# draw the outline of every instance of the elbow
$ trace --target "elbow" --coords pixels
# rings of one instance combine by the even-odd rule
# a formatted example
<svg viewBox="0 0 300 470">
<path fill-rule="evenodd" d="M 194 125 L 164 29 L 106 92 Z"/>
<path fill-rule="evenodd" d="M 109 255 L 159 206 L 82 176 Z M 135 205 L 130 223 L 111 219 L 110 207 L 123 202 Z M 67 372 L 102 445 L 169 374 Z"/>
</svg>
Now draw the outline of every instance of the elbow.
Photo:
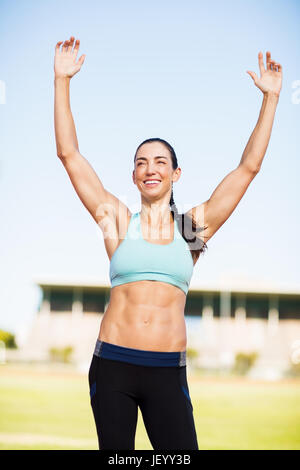
<svg viewBox="0 0 300 470">
<path fill-rule="evenodd" d="M 259 173 L 260 169 L 260 166 L 256 166 L 250 165 L 244 163 L 242 164 L 243 168 L 244 168 L 250 173 L 254 176 Z"/>
<path fill-rule="evenodd" d="M 56 146 L 56 151 L 57 157 L 62 158 L 63 158 L 63 153 L 65 152 L 62 152 L 61 146 L 57 145 Z"/>
<path fill-rule="evenodd" d="M 249 170 L 254 176 L 258 174 L 260 170 L 260 167 L 253 167 L 255 168 L 250 168 Z"/>
<path fill-rule="evenodd" d="M 258 174 L 260 170 L 260 166 L 255 168 L 252 170 L 252 171 L 254 175 Z"/>
<path fill-rule="evenodd" d="M 58 157 L 60 161 L 64 162 L 66 159 L 66 155 L 59 153 L 57 153 L 57 157 Z"/>
<path fill-rule="evenodd" d="M 67 152 L 63 152 L 61 151 L 57 152 L 57 155 L 60 160 L 64 160 L 70 156 L 74 155 L 74 154 L 79 151 L 75 149 L 73 149 Z"/>
</svg>

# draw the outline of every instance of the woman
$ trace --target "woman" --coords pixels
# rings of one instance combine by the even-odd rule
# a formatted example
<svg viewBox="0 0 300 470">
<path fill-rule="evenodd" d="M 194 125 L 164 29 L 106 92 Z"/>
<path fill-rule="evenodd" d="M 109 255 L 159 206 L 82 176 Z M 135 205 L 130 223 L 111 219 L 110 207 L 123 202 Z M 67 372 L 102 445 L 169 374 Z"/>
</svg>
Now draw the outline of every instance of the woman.
<svg viewBox="0 0 300 470">
<path fill-rule="evenodd" d="M 186 332 L 184 316 L 186 297 L 194 266 L 209 240 L 229 217 L 259 170 L 269 141 L 282 81 L 282 66 L 271 59 L 270 51 L 266 55 L 266 70 L 263 61 L 263 54 L 259 53 L 260 78 L 253 72 L 248 72 L 255 84 L 263 92 L 263 102 L 258 121 L 244 151 L 239 165 L 224 178 L 208 200 L 182 214 L 178 213 L 173 197 L 173 184 L 179 180 L 181 173 L 174 150 L 165 140 L 157 138 L 145 140 L 137 149 L 134 160 L 133 182 L 141 193 L 141 211 L 134 214 L 119 200 L 105 188 L 88 162 L 80 153 L 69 102 L 69 85 L 71 77 L 79 71 L 84 61 L 85 54 L 76 62 L 80 41 L 71 37 L 69 41 L 57 42 L 55 54 L 55 127 L 57 154 L 64 166 L 79 197 L 103 232 L 105 246 L 110 262 L 111 293 L 109 305 L 103 317 L 89 372 L 90 397 L 97 430 L 100 449 L 133 449 L 139 405 L 150 441 L 155 450 L 198 449 L 198 445 L 186 372 Z"/>
</svg>

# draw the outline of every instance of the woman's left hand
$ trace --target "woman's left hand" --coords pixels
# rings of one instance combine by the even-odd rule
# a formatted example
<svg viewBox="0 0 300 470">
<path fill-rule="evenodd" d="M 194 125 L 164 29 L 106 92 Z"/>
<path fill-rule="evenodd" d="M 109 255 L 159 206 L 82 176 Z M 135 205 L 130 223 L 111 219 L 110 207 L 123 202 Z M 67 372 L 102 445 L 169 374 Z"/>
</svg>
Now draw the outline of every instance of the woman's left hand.
<svg viewBox="0 0 300 470">
<path fill-rule="evenodd" d="M 266 58 L 267 70 L 264 66 L 263 56 L 262 52 L 259 52 L 258 57 L 260 72 L 261 76 L 259 79 L 253 71 L 246 71 L 251 77 L 258 88 L 265 94 L 269 93 L 274 94 L 279 97 L 281 89 L 282 83 L 282 66 L 277 62 L 271 59 L 271 53 L 269 52 L 266 53 Z"/>
</svg>

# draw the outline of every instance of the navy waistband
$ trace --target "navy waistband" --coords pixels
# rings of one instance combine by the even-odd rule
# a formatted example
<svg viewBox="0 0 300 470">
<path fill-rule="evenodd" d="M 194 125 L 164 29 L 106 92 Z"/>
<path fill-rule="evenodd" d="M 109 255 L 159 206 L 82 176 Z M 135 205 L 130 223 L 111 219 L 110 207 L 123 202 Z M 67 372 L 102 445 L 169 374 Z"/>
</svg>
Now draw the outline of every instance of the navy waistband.
<svg viewBox="0 0 300 470">
<path fill-rule="evenodd" d="M 149 351 L 125 347 L 105 342 L 98 339 L 95 346 L 94 355 L 107 359 L 111 359 L 130 363 L 138 365 L 151 366 L 160 366 L 164 367 L 175 366 L 186 366 L 186 351 L 172 352 Z"/>
</svg>

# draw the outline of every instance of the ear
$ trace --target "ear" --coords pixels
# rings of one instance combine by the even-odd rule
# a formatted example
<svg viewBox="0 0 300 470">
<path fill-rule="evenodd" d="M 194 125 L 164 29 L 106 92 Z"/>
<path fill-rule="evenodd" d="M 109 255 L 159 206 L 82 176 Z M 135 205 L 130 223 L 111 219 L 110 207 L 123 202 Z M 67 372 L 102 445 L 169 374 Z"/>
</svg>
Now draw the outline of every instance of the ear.
<svg viewBox="0 0 300 470">
<path fill-rule="evenodd" d="M 177 182 L 179 179 L 181 175 L 181 169 L 179 166 L 175 171 L 174 169 L 172 180 L 173 182 Z"/>
<path fill-rule="evenodd" d="M 133 183 L 136 184 L 135 174 L 135 170 L 133 170 L 132 175 Z"/>
</svg>

